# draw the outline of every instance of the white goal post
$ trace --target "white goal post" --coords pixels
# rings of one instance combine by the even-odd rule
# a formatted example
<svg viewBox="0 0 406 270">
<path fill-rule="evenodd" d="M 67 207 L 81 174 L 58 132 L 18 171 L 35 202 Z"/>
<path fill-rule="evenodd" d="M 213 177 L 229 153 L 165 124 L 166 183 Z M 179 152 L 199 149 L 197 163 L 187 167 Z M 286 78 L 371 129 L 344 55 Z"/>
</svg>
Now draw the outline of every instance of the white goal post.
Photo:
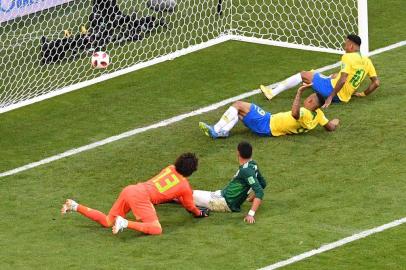
<svg viewBox="0 0 406 270">
<path fill-rule="evenodd" d="M 369 38 L 368 17 L 368 7 L 367 0 L 358 0 L 358 33 L 361 38 L 362 42 L 361 47 L 361 54 L 368 55 L 369 53 Z"/>
<path fill-rule="evenodd" d="M 87 86 L 230 40 L 234 40 L 308 50 L 333 53 L 342 53 L 343 38 L 349 33 L 356 33 L 362 37 L 362 53 L 368 54 L 368 23 L 367 0 L 38 0 L 34 1 L 12 0 L 2 0 L 0 4 L 0 69 L 1 73 L 0 88 L 0 113 L 2 113 Z M 106 69 L 97 70 L 90 67 L 90 59 L 93 52 L 101 50 L 108 52 L 113 63 Z"/>
</svg>

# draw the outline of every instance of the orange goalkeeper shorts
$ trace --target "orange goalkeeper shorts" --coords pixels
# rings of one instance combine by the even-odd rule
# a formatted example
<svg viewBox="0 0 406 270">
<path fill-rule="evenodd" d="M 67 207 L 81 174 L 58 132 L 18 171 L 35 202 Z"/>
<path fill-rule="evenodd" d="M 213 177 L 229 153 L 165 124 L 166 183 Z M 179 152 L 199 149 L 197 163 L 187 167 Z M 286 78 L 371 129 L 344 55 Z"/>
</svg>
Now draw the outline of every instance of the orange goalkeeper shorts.
<svg viewBox="0 0 406 270">
<path fill-rule="evenodd" d="M 113 205 L 109 213 L 109 217 L 113 220 L 118 216 L 125 217 L 127 213 L 131 210 L 137 221 L 148 222 L 153 222 L 159 220 L 154 207 L 150 200 L 148 192 L 142 184 L 138 184 L 136 185 L 130 185 L 124 188 L 120 194 L 118 198 Z"/>
</svg>

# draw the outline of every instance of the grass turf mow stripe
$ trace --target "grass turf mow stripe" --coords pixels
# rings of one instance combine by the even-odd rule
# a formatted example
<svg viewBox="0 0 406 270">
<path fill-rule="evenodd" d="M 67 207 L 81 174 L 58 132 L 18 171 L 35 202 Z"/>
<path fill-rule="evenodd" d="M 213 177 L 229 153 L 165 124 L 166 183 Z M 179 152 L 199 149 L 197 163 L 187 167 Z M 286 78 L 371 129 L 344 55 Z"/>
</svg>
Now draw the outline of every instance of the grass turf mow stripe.
<svg viewBox="0 0 406 270">
<path fill-rule="evenodd" d="M 386 230 L 406 223 L 406 217 L 399 219 L 371 229 L 363 231 L 359 233 L 353 235 L 328 244 L 324 245 L 319 248 L 297 255 L 286 260 L 282 261 L 276 263 L 260 269 L 261 270 L 272 270 L 280 268 L 297 262 L 318 254 L 325 252 L 355 241 Z"/>
<path fill-rule="evenodd" d="M 183 120 L 187 118 L 209 112 L 217 109 L 228 104 L 260 93 L 260 89 L 255 89 L 240 95 L 226 99 L 217 103 L 207 106 L 191 112 L 175 116 L 150 125 L 138 128 L 116 135 L 107 138 L 93 143 L 76 148 L 71 149 L 59 154 L 34 162 L 0 173 L 0 177 L 10 176 L 48 163 L 83 152 L 129 137 L 154 129 L 172 124 Z M 369 55 L 374 55 L 398 48 L 406 45 L 406 41 L 402 41 L 373 51 Z M 321 72 L 335 68 L 339 66 L 340 62 L 317 69 L 316 71 Z M 270 85 L 272 86 L 278 84 L 278 83 Z"/>
</svg>

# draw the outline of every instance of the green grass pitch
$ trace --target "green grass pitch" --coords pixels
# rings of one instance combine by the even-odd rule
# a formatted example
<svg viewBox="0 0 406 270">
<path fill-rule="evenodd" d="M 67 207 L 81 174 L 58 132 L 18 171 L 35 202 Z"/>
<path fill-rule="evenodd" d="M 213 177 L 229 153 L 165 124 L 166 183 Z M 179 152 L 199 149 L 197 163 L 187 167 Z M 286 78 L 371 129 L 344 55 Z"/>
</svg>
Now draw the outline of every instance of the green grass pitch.
<svg viewBox="0 0 406 270">
<path fill-rule="evenodd" d="M 214 123 L 227 107 L 161 128 L 146 132 L 93 150 L 8 177 L 0 178 L 0 269 L 257 269 L 359 232 L 405 216 L 406 202 L 406 151 L 404 135 L 406 131 L 405 92 L 406 46 L 372 57 L 383 84 L 373 96 L 330 107 L 326 112 L 327 117 L 338 117 L 341 121 L 341 127 L 332 134 L 319 128 L 307 134 L 280 138 L 261 138 L 253 135 L 239 123 L 229 139 L 213 141 L 202 135 L 197 125 L 200 120 Z M 235 42 L 228 42 L 186 56 L 49 100 L 0 115 L 0 171 L 4 171 L 138 127 L 143 126 L 220 101 L 258 87 L 259 84 L 279 81 L 300 70 L 320 67 L 338 61 L 338 55 L 309 52 Z M 122 188 L 128 184 L 148 179 L 173 160 L 183 151 L 195 151 L 200 157 L 199 170 L 189 179 L 195 188 L 213 190 L 223 187 L 235 172 L 237 166 L 235 146 L 242 140 L 248 140 L 254 145 L 254 157 L 268 182 L 265 197 L 257 216 L 257 224 L 245 225 L 242 218 L 250 205 L 245 205 L 242 213 L 213 213 L 208 219 L 195 219 L 179 206 L 170 204 L 156 207 L 165 233 L 160 236 L 147 236 L 127 230 L 115 237 L 109 230 L 75 213 L 62 218 L 58 210 L 68 196 L 86 205 L 107 212 Z M 406 264 L 406 230 L 404 225 L 286 267 L 292 269 L 403 269 Z M 405 39 L 406 14 L 401 0 L 381 1 L 369 1 L 371 48 L 376 49 Z M 272 112 L 289 111 L 294 94 L 294 90 L 285 92 L 268 104 L 260 94 L 246 100 L 255 102 Z"/>
</svg>

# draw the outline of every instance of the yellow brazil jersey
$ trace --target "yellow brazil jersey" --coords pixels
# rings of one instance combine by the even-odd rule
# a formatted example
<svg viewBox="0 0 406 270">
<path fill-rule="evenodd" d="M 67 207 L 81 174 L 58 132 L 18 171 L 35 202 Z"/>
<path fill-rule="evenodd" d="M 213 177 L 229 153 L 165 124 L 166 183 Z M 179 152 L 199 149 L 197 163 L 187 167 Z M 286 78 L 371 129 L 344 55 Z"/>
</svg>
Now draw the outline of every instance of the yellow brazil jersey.
<svg viewBox="0 0 406 270">
<path fill-rule="evenodd" d="M 341 72 L 347 73 L 348 77 L 343 87 L 337 94 L 340 100 L 344 102 L 348 102 L 351 98 L 352 94 L 355 92 L 366 76 L 373 77 L 377 76 L 375 68 L 369 58 L 361 56 L 361 54 L 357 52 L 352 53 L 347 53 L 342 56 L 341 61 L 342 62 L 341 67 L 340 74 L 341 76 Z M 332 80 L 332 86 L 335 87 L 340 77 L 338 76 Z"/>
<path fill-rule="evenodd" d="M 289 134 L 296 134 L 306 132 L 315 128 L 319 124 L 322 126 L 326 125 L 329 121 L 325 116 L 323 112 L 319 108 L 314 112 L 307 109 L 301 106 L 300 111 L 300 116 L 298 120 L 297 120 L 292 116 L 291 111 L 282 113 L 272 114 L 270 122 L 270 127 L 272 136 L 279 136 Z"/>
</svg>

